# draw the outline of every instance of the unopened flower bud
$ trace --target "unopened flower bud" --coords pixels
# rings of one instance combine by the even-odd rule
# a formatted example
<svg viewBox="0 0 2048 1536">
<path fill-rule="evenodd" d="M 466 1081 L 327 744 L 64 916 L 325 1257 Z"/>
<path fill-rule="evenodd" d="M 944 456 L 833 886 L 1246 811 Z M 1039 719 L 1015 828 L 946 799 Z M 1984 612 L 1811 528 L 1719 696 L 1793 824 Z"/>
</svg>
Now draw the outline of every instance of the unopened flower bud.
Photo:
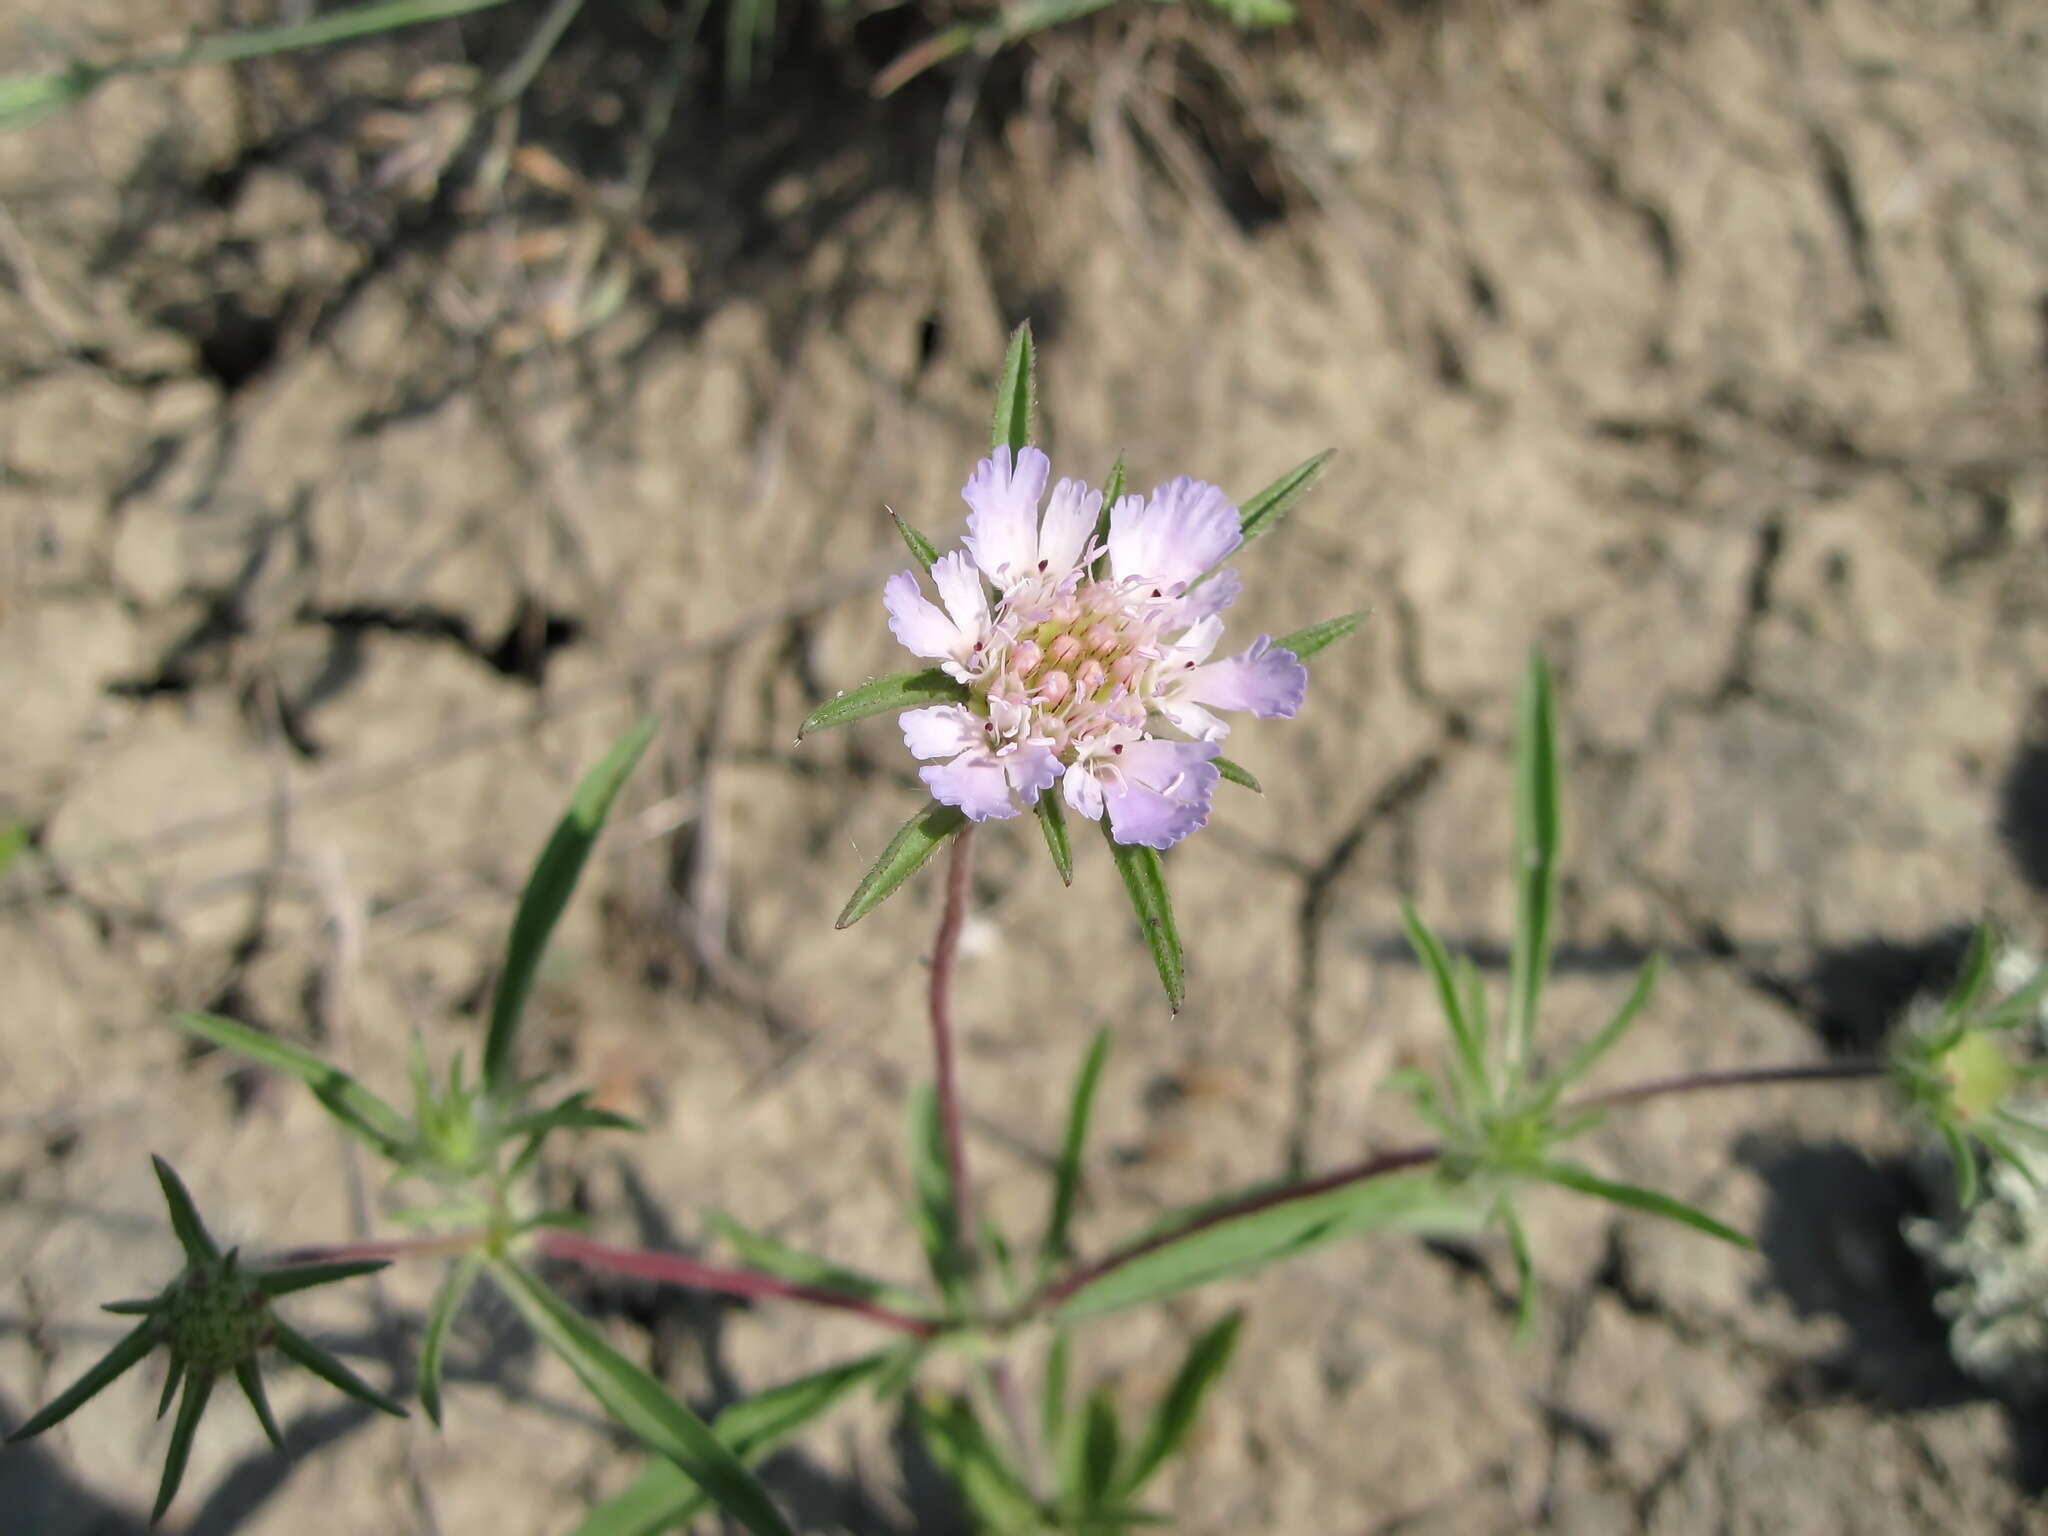
<svg viewBox="0 0 2048 1536">
<path fill-rule="evenodd" d="M 1041 681 L 1038 697 L 1045 708 L 1056 708 L 1066 700 L 1072 691 L 1072 680 L 1066 672 L 1055 670 L 1046 675 Z"/>
<path fill-rule="evenodd" d="M 1070 633 L 1061 633 L 1053 638 L 1045 649 L 1046 656 L 1054 665 L 1064 667 L 1075 661 L 1083 652 L 1082 642 Z"/>
</svg>

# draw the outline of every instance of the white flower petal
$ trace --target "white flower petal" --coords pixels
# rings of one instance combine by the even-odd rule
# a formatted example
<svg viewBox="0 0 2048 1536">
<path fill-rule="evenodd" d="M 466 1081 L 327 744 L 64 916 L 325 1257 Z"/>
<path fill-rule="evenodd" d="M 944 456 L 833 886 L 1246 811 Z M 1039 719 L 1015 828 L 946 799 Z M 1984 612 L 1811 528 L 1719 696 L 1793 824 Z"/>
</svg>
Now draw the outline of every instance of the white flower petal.
<svg viewBox="0 0 2048 1536">
<path fill-rule="evenodd" d="M 914 756 L 923 759 L 950 757 L 981 745 L 981 721 L 962 705 L 938 705 L 905 712 L 899 716 L 899 724 L 907 746 Z"/>
<path fill-rule="evenodd" d="M 1032 574 L 1037 557 L 1038 509 L 1050 471 L 1049 459 L 1036 448 L 1026 448 L 1013 459 L 1006 446 L 978 464 L 961 494 L 970 507 L 965 544 L 977 564 L 998 588 L 1005 588 Z"/>
</svg>

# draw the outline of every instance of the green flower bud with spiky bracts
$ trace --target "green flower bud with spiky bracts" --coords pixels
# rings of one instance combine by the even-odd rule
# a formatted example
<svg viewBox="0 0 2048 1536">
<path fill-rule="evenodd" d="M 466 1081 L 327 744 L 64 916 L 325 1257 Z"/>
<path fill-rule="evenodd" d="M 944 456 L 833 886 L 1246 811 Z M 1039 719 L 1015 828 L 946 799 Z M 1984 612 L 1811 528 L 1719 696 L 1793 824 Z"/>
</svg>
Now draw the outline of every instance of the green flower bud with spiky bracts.
<svg viewBox="0 0 2048 1536">
<path fill-rule="evenodd" d="M 234 1249 L 223 1254 L 203 1224 L 180 1178 L 161 1157 L 152 1158 L 186 1265 L 182 1273 L 154 1297 L 108 1304 L 105 1310 L 121 1315 L 140 1315 L 142 1321 L 82 1377 L 7 1438 L 10 1444 L 31 1438 L 63 1420 L 161 1345 L 168 1353 L 168 1371 L 157 1411 L 160 1418 L 177 1398 L 179 1405 L 151 1520 L 161 1519 L 181 1483 L 195 1430 L 219 1378 L 232 1373 L 274 1447 L 283 1450 L 283 1435 L 271 1410 L 257 1366 L 259 1351 L 271 1345 L 341 1390 L 385 1412 L 404 1417 L 407 1411 L 273 1315 L 271 1304 L 275 1297 L 382 1269 L 387 1260 L 360 1260 L 245 1271 Z"/>
</svg>

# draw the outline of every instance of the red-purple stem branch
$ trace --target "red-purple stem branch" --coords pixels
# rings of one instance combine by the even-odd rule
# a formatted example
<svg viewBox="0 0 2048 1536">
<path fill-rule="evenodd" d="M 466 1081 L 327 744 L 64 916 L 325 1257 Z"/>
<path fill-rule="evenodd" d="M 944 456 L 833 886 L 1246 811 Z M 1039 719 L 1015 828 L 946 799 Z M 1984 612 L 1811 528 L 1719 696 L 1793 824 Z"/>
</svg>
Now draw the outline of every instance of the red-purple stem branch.
<svg viewBox="0 0 2048 1536">
<path fill-rule="evenodd" d="M 953 839 L 949 857 L 944 904 L 932 955 L 928 992 L 937 1098 L 946 1159 L 954 1200 L 954 1241 L 964 1257 L 972 1241 L 972 1203 L 965 1155 L 953 1044 L 950 991 L 955 960 L 969 902 L 973 826 L 963 826 Z"/>
<path fill-rule="evenodd" d="M 1823 1082 L 1851 1082 L 1883 1077 L 1890 1069 L 1886 1063 L 1872 1059 L 1676 1075 L 1572 1100 L 1561 1111 L 1569 1113 L 1625 1107 L 1656 1098 L 1697 1091 L 1749 1086 L 1767 1086 Z"/>
<path fill-rule="evenodd" d="M 793 1282 L 760 1272 L 701 1262 L 681 1255 L 613 1247 L 553 1228 L 539 1234 L 535 1250 L 542 1255 L 593 1269 L 741 1297 L 777 1297 L 850 1312 L 892 1330 L 920 1338 L 933 1337 L 941 1325 L 861 1297 L 824 1287 Z"/>
</svg>

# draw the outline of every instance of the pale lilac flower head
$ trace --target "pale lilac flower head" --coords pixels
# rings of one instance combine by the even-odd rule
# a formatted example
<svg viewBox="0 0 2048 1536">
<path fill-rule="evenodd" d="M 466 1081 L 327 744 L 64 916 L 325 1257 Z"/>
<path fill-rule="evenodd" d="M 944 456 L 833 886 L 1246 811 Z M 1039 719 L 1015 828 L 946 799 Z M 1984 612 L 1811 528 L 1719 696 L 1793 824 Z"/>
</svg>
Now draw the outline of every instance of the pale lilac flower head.
<svg viewBox="0 0 2048 1536">
<path fill-rule="evenodd" d="M 1224 629 L 1220 615 L 1239 595 L 1236 573 L 1217 568 L 1242 542 L 1238 510 L 1217 487 L 1183 477 L 1111 507 L 1105 545 L 1094 542 L 1103 496 L 1077 481 L 1060 479 L 1045 499 L 1051 464 L 1041 451 L 1000 449 L 976 466 L 962 493 L 970 508 L 964 553 L 949 553 L 931 570 L 943 607 L 926 600 L 911 570 L 892 576 L 883 590 L 892 632 L 912 653 L 935 661 L 970 691 L 966 702 L 911 710 L 900 716 L 904 736 L 934 797 L 978 821 L 1015 816 L 1056 783 L 1069 807 L 1094 820 L 1106 815 L 1117 842 L 1167 848 L 1204 824 L 1220 773 L 1214 761 L 1229 727 L 1214 711 L 1244 711 L 1261 718 L 1292 718 L 1305 696 L 1306 672 L 1297 657 L 1261 636 L 1244 652 L 1211 661 Z"/>
</svg>

